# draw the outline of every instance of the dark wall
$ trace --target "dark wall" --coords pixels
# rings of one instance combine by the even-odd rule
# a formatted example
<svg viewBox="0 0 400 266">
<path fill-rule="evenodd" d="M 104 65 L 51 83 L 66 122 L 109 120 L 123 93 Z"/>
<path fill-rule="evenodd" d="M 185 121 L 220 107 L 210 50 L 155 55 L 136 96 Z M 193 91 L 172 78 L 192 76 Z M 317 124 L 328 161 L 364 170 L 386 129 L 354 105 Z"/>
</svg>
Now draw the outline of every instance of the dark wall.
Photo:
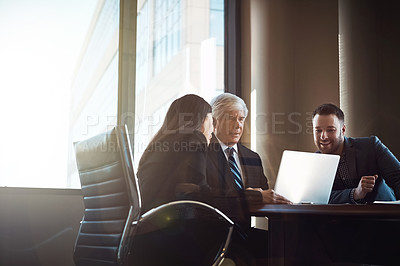
<svg viewBox="0 0 400 266">
<path fill-rule="evenodd" d="M 251 68 L 251 93 L 256 92 L 256 113 L 252 113 L 256 128 L 255 133 L 257 150 L 263 161 L 264 171 L 272 188 L 274 185 L 283 150 L 315 151 L 312 132 L 311 113 L 315 107 L 324 102 L 339 103 L 339 79 L 338 36 L 338 2 L 331 0 L 251 0 L 250 4 L 251 56 Z"/>
<path fill-rule="evenodd" d="M 400 108 L 398 108 L 400 96 L 400 17 L 398 13 L 400 2 L 395 0 L 357 0 L 353 1 L 339 0 L 339 21 L 341 73 L 341 106 L 346 115 L 347 135 L 355 137 L 377 135 L 395 154 L 399 159 L 400 153 L 400 143 L 398 139 L 398 131 L 400 127 Z"/>
<path fill-rule="evenodd" d="M 83 213 L 83 203 L 80 190 L 70 189 L 48 189 L 26 188 L 0 188 L 0 265 L 15 266 L 65 266 L 70 266 L 74 265 L 72 256 L 75 240 Z"/>
<path fill-rule="evenodd" d="M 264 169 L 271 185 L 273 187 L 283 149 L 292 149 L 312 152 L 316 150 L 313 141 L 311 113 L 320 104 L 329 102 L 337 104 L 344 110 L 346 118 L 346 136 L 355 137 L 377 135 L 399 159 L 400 155 L 400 143 L 398 139 L 398 131 L 400 127 L 400 110 L 398 102 L 400 98 L 400 19 L 398 13 L 400 2 L 393 0 L 242 0 L 246 4 L 242 12 L 242 28 L 245 32 L 241 47 L 247 51 L 242 53 L 242 94 L 251 107 L 250 94 L 256 92 L 256 108 L 251 113 L 256 129 L 252 131 L 256 138 L 256 149 L 263 161 Z M 249 142 L 250 131 L 246 131 L 244 137 L 245 142 Z"/>
</svg>

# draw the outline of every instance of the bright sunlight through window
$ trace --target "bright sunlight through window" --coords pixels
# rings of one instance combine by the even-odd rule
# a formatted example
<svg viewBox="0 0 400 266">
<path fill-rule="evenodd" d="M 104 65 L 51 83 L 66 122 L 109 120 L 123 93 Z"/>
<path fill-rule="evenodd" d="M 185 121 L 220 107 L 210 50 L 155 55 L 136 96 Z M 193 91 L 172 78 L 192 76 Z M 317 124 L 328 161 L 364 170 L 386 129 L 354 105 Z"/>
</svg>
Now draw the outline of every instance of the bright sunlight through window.
<svg viewBox="0 0 400 266">
<path fill-rule="evenodd" d="M 67 169 L 70 96 L 71 78 L 91 21 L 98 4 L 96 0 L 12 0 L 0 0 L 0 105 L 1 124 L 0 137 L 0 186 L 46 187 L 61 188 L 67 187 Z"/>
</svg>

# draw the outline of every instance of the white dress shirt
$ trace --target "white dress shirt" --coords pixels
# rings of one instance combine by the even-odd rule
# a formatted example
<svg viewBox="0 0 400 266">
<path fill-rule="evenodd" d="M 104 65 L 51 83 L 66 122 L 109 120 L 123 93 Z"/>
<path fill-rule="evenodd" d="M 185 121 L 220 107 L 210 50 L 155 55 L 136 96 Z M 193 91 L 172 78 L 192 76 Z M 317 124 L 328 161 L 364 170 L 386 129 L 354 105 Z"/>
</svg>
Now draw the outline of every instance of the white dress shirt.
<svg viewBox="0 0 400 266">
<path fill-rule="evenodd" d="M 235 160 L 235 161 L 238 166 L 241 176 L 244 187 L 245 187 L 245 176 L 243 170 L 242 172 L 241 163 L 238 154 L 238 149 L 237 144 L 234 145 L 230 147 L 233 148 L 234 152 L 233 151 L 233 156 Z M 228 148 L 231 148 L 225 144 L 218 139 L 218 137 L 216 137 L 220 144 L 225 156 L 227 161 L 228 161 L 228 156 L 229 156 L 228 152 Z"/>
</svg>

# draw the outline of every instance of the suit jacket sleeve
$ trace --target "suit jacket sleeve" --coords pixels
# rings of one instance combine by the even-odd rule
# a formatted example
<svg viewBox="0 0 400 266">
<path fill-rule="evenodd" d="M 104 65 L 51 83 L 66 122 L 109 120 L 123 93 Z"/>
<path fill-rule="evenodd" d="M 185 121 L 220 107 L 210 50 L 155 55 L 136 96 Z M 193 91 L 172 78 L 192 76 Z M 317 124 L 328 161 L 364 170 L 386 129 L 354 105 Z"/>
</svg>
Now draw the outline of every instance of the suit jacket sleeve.
<svg viewBox="0 0 400 266">
<path fill-rule="evenodd" d="M 357 187 L 362 176 L 378 174 L 378 179 L 372 192 L 368 193 L 365 199 L 369 202 L 376 200 L 377 194 L 382 193 L 379 191 L 385 191 L 384 194 L 389 194 L 387 185 L 393 190 L 397 199 L 400 199 L 400 164 L 398 160 L 382 142 L 375 136 L 367 138 L 349 138 L 349 147 L 346 147 L 346 151 L 351 157 L 345 160 L 351 161 L 348 165 L 354 183 L 352 188 L 344 187 L 341 182 L 339 176 L 337 174 L 329 203 L 341 204 L 342 203 L 355 203 L 351 199 L 350 194 L 352 189 Z M 392 196 L 388 195 L 383 195 L 386 200 L 390 200 Z"/>
<path fill-rule="evenodd" d="M 265 176 L 263 167 L 261 159 L 259 155 L 255 152 L 254 152 L 242 145 L 239 145 L 239 150 L 242 170 L 243 170 L 245 175 L 246 181 L 246 188 L 260 188 L 264 190 L 269 188 L 267 177 Z M 248 205 L 262 203 L 263 198 L 261 192 L 249 190 L 245 190 L 244 192 Z"/>
<path fill-rule="evenodd" d="M 393 190 L 397 199 L 400 199 L 400 164 L 396 157 L 393 154 L 378 138 L 374 136 L 373 138 L 374 146 L 376 156 L 377 166 L 379 170 L 378 175 L 386 181 L 386 182 Z"/>
<path fill-rule="evenodd" d="M 348 189 L 336 190 L 332 190 L 329 201 L 329 204 L 338 204 L 353 203 L 350 197 L 351 190 L 354 188 L 350 188 Z"/>
</svg>

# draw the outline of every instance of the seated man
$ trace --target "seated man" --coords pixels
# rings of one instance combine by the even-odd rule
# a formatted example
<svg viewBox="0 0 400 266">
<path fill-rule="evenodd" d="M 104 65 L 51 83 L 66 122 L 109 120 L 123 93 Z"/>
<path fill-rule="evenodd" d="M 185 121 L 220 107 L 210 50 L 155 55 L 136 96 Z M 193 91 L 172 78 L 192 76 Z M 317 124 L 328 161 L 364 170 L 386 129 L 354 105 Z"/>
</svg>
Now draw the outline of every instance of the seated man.
<svg viewBox="0 0 400 266">
<path fill-rule="evenodd" d="M 333 204 L 350 203 L 354 204 L 361 203 L 372 202 L 376 200 L 389 201 L 400 199 L 400 164 L 398 160 L 382 142 L 375 136 L 359 138 L 351 138 L 345 137 L 344 113 L 340 108 L 332 104 L 322 104 L 314 110 L 313 117 L 314 141 L 320 153 L 341 155 L 329 202 Z"/>
<path fill-rule="evenodd" d="M 289 200 L 269 189 L 268 180 L 264 174 L 261 159 L 259 155 L 239 143 L 244 128 L 244 124 L 248 111 L 246 105 L 242 99 L 230 93 L 224 93 L 214 98 L 211 102 L 213 119 L 214 119 L 214 135 L 211 140 L 208 153 L 207 164 L 207 182 L 211 188 L 214 199 L 214 205 L 221 210 L 242 227 L 242 236 L 234 236 L 229 252 L 236 255 L 236 265 L 242 265 L 239 260 L 245 261 L 248 265 L 253 265 L 247 263 L 253 258 L 262 257 L 266 258 L 266 237 L 265 233 L 254 230 L 250 230 L 250 217 L 247 210 L 248 206 L 254 204 L 265 204 L 269 203 L 290 204 Z M 250 251 L 245 256 L 245 250 Z M 238 256 L 238 250 L 242 253 Z"/>
</svg>

